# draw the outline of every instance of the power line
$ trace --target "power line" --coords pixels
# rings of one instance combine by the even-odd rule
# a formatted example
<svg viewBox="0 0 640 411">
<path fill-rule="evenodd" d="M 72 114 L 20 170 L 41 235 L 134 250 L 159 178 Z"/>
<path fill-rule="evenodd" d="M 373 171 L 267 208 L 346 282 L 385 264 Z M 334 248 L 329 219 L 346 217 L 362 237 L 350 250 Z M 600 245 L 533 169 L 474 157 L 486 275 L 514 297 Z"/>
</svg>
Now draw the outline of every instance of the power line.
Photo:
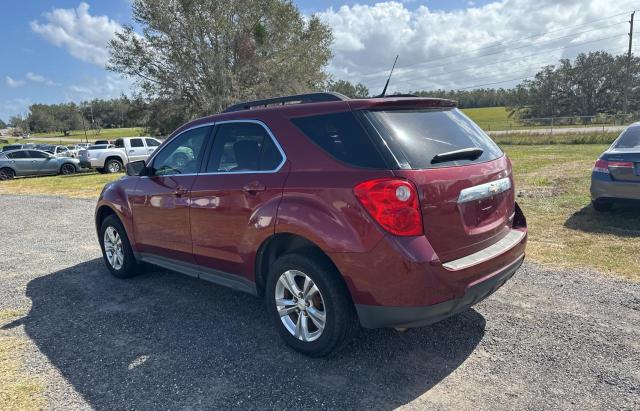
<svg viewBox="0 0 640 411">
<path fill-rule="evenodd" d="M 490 85 L 500 84 L 515 81 L 520 81 L 529 79 L 534 77 L 540 72 L 538 71 L 537 73 L 524 77 L 513 79 L 488 83 L 480 84 L 469 86 L 459 87 L 455 90 L 461 90 L 472 89 Z M 603 63 L 592 65 L 588 67 L 588 70 L 593 70 L 593 69 L 609 65 L 612 62 L 603 62 Z M 568 70 L 572 71 L 585 69 L 581 67 L 573 67 Z"/>
<path fill-rule="evenodd" d="M 499 61 L 485 64 L 481 67 L 485 67 L 500 64 L 511 61 L 524 59 L 535 56 L 547 54 L 555 51 L 564 50 L 577 47 L 588 44 L 620 37 L 627 34 L 616 34 L 618 35 L 588 41 L 553 49 L 546 50 L 541 52 L 522 56 L 518 56 L 511 58 L 507 59 L 503 59 Z M 430 76 L 430 78 L 462 72 L 474 69 L 478 69 L 480 67 L 466 67 L 468 68 L 444 72 L 446 73 L 438 73 Z M 393 83 L 395 87 L 399 84 L 403 84 L 414 81 L 416 80 L 412 79 L 407 79 L 405 80 L 397 81 Z M 377 86 L 374 82 L 374 85 L 369 87 L 375 87 Z"/>
<path fill-rule="evenodd" d="M 398 68 L 401 69 L 414 66 L 416 65 L 425 64 L 471 53 L 477 51 L 483 50 L 520 42 L 532 38 L 539 37 L 573 28 L 584 26 L 597 22 L 628 14 L 628 12 L 623 12 L 621 13 L 579 24 L 565 27 L 563 28 L 544 32 L 532 35 L 516 40 L 505 42 L 503 42 L 489 46 L 485 46 L 463 52 L 451 54 L 447 56 L 444 56 L 426 61 L 414 63 L 404 66 Z M 387 73 L 386 69 L 377 71 L 360 74 L 362 77 L 375 74 L 383 73 Z M 612 26 L 606 26 L 599 29 L 607 28 Z M 620 22 L 614 24 L 620 24 L 624 22 Z M 591 31 L 598 30 L 597 28 Z"/>
</svg>

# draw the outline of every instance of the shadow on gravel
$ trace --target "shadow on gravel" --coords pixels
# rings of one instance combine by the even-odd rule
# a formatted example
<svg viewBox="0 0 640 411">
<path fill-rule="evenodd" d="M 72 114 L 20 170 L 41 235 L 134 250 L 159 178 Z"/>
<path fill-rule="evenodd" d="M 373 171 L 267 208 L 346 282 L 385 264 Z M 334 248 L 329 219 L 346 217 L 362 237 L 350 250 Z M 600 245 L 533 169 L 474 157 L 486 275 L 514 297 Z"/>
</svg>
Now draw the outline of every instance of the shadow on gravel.
<svg viewBox="0 0 640 411">
<path fill-rule="evenodd" d="M 620 201 L 615 203 L 612 209 L 606 212 L 596 212 L 591 205 L 586 206 L 573 214 L 565 221 L 564 226 L 570 229 L 591 233 L 611 234 L 623 237 L 636 237 L 640 236 L 640 202 L 632 201 Z"/>
<path fill-rule="evenodd" d="M 32 308 L 28 316 L 4 327 L 23 324 L 30 338 L 92 407 L 99 409 L 125 408 L 130 409 L 217 408 L 363 408 L 390 409 L 409 402 L 423 394 L 457 368 L 472 352 L 484 336 L 485 320 L 478 312 L 471 310 L 432 326 L 400 334 L 392 330 L 369 330 L 362 332 L 354 343 L 336 356 L 329 359 L 310 359 L 293 352 L 284 345 L 268 320 L 260 299 L 177 274 L 154 269 L 131 280 L 119 280 L 109 275 L 101 260 L 97 259 L 30 281 L 26 293 L 32 301 Z"/>
</svg>

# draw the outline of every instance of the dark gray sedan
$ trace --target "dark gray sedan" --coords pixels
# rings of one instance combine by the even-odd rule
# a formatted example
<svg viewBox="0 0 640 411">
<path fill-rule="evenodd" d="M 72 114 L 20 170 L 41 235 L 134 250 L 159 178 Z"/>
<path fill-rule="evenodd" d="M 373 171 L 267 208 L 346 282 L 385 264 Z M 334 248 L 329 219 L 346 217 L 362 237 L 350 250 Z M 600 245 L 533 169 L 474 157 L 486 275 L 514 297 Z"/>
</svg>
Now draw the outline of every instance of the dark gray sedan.
<svg viewBox="0 0 640 411">
<path fill-rule="evenodd" d="M 616 200 L 640 200 L 640 122 L 631 125 L 621 133 L 608 150 L 604 152 L 596 162 L 592 173 L 591 188 L 591 195 L 594 208 L 598 211 L 609 211 Z"/>
<path fill-rule="evenodd" d="M 16 176 L 47 175 L 64 174 L 73 174 L 80 170 L 79 160 L 68 157 L 56 157 L 43 151 L 35 150 L 14 150 L 0 153 L 0 180 L 10 179 Z"/>
</svg>

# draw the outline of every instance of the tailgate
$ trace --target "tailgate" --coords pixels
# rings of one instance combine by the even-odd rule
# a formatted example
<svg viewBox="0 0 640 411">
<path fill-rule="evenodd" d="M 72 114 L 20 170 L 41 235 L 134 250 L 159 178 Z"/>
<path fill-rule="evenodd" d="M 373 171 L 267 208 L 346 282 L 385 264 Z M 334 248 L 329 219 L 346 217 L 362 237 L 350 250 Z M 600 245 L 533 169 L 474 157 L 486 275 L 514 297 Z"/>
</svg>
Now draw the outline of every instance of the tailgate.
<svg viewBox="0 0 640 411">
<path fill-rule="evenodd" d="M 425 234 L 441 261 L 445 262 L 469 255 L 488 247 L 502 239 L 511 229 L 515 200 L 510 165 L 506 155 L 494 161 L 464 166 L 419 170 L 398 170 L 393 173 L 410 180 L 416 185 L 420 198 Z"/>
</svg>

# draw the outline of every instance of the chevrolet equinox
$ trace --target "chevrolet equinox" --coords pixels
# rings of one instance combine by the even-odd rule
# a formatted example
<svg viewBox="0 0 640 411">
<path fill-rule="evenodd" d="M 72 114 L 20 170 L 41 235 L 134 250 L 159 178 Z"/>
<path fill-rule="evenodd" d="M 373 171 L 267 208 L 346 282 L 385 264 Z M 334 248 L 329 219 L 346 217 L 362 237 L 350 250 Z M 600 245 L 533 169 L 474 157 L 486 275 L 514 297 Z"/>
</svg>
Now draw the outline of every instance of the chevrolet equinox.
<svg viewBox="0 0 640 411">
<path fill-rule="evenodd" d="M 127 176 L 105 186 L 96 205 L 95 222 L 104 259 L 112 274 L 123 279 L 139 273 L 146 262 L 264 298 L 270 319 L 288 345 L 309 356 L 325 356 L 343 347 L 361 328 L 391 327 L 403 329 L 428 325 L 460 312 L 490 295 L 510 278 L 523 262 L 527 235 L 526 220 L 515 200 L 511 162 L 498 146 L 450 100 L 409 97 L 353 99 L 334 93 L 315 93 L 242 103 L 228 108 L 222 113 L 193 121 L 177 129 L 147 160 L 127 164 Z"/>
</svg>

